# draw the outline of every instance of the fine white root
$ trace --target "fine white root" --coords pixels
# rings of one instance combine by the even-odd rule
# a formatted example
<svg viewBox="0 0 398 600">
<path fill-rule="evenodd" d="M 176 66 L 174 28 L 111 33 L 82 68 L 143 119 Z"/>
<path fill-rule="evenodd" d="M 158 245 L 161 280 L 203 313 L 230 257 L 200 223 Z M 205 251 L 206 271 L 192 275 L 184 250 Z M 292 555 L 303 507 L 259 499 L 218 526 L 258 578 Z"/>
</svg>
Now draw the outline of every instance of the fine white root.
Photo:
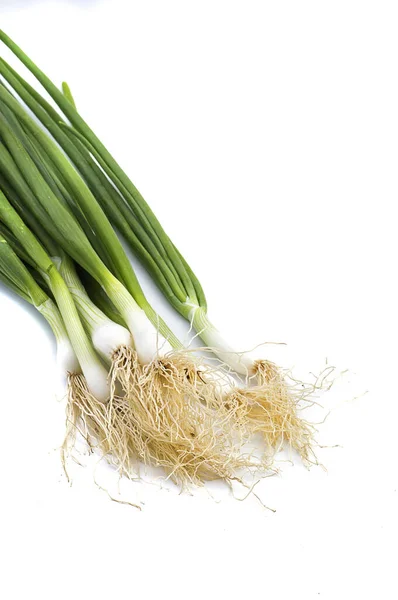
<svg viewBox="0 0 398 600">
<path fill-rule="evenodd" d="M 216 390 L 211 384 L 204 385 L 201 373 L 196 363 L 183 353 L 175 352 L 166 357 L 158 358 L 149 365 L 141 365 L 134 350 L 127 347 L 122 347 L 114 354 L 110 376 L 111 398 L 107 404 L 97 401 L 90 393 L 83 375 L 70 375 L 68 380 L 67 429 L 62 451 L 64 467 L 68 456 L 73 453 L 77 432 L 83 437 L 92 451 L 96 450 L 116 468 L 121 476 L 137 476 L 140 461 L 147 465 L 163 467 L 169 478 L 182 487 L 203 484 L 207 480 L 220 479 L 230 482 L 237 479 L 239 470 L 259 467 L 251 458 L 242 456 L 240 432 L 234 428 L 233 414 L 216 408 Z M 118 384 L 123 391 L 121 395 L 116 392 Z"/>
<path fill-rule="evenodd" d="M 105 404 L 97 400 L 89 391 L 84 376 L 80 374 L 68 376 L 68 390 L 66 414 L 66 432 L 64 442 L 61 449 L 62 459 L 65 470 L 67 458 L 72 455 L 75 446 L 77 433 L 83 437 L 92 451 L 96 449 L 116 468 L 120 475 L 130 476 L 137 464 L 135 453 L 130 441 L 136 436 L 132 431 L 133 423 L 131 416 L 131 407 L 124 399 L 116 395 L 112 394 L 109 402 Z"/>
<path fill-rule="evenodd" d="M 230 391 L 224 398 L 224 404 L 228 413 L 234 413 L 237 426 L 248 433 L 261 433 L 266 445 L 266 454 L 268 461 L 270 453 L 275 453 L 285 445 L 287 445 L 297 451 L 305 463 L 312 463 L 314 458 L 313 445 L 315 430 L 313 425 L 299 416 L 301 402 L 307 398 L 314 388 L 304 385 L 297 385 L 297 381 L 290 383 L 280 368 L 270 361 L 256 361 L 253 369 L 257 384 L 248 388 L 239 387 Z"/>
<path fill-rule="evenodd" d="M 299 404 L 309 393 L 309 389 L 289 384 L 282 371 L 274 364 L 267 361 L 256 362 L 257 385 L 253 387 L 233 387 L 221 398 L 220 387 L 214 374 L 208 379 L 209 372 L 196 357 L 191 357 L 185 352 L 172 352 L 145 365 L 139 363 L 137 353 L 131 348 L 123 346 L 114 353 L 110 378 L 111 397 L 107 405 L 97 401 L 90 393 L 83 375 L 70 375 L 67 411 L 67 430 L 63 447 L 64 462 L 74 447 L 77 431 L 85 439 L 92 450 L 96 449 L 123 475 L 130 477 L 137 474 L 140 462 L 152 466 L 162 467 L 173 481 L 183 488 L 202 484 L 206 481 L 220 479 L 230 483 L 239 479 L 239 473 L 254 471 L 262 475 L 269 470 L 275 453 L 285 444 L 298 452 L 305 462 L 312 463 L 314 427 L 299 416 Z M 243 446 L 253 435 L 260 432 L 266 444 L 266 451 L 261 462 L 243 454 Z"/>
<path fill-rule="evenodd" d="M 136 352 L 129 350 L 130 357 L 126 353 L 114 361 L 114 370 L 122 384 L 131 409 L 131 416 L 133 423 L 130 429 L 133 435 L 132 444 L 139 459 L 146 464 L 163 467 L 171 479 L 184 487 L 190 484 L 201 484 L 207 480 L 218 479 L 231 480 L 235 475 L 235 471 L 240 468 L 253 466 L 251 462 L 240 454 L 240 444 L 233 430 L 232 418 L 227 412 L 215 410 L 215 390 L 213 385 L 204 385 L 196 362 L 183 352 L 172 352 L 165 356 L 155 359 L 148 365 L 140 365 Z"/>
</svg>

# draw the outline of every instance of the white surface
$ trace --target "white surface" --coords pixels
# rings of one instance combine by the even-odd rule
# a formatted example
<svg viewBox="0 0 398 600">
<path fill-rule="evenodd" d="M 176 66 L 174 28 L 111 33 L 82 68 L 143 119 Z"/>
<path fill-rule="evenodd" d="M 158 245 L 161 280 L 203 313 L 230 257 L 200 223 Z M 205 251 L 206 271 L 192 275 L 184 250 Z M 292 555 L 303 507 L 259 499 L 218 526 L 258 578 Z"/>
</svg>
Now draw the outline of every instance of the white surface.
<svg viewBox="0 0 398 600">
<path fill-rule="evenodd" d="M 247 1 L 93 1 L 50 2 L 11 0 L 0 2 L 2 26 L 55 81 L 67 80 L 84 115 L 124 165 L 198 275 L 207 291 L 212 319 L 226 334 L 235 328 L 236 343 L 247 349 L 265 340 L 287 342 L 289 347 L 267 347 L 284 365 L 299 364 L 305 369 L 318 369 L 325 357 L 340 370 L 350 369 L 323 400 L 332 411 L 321 430 L 320 443 L 342 447 L 318 450 L 328 472 L 283 464 L 282 475 L 260 482 L 256 492 L 276 513 L 263 509 L 253 496 L 239 503 L 221 486 L 211 487 L 217 502 L 201 490 L 189 497 L 145 483 L 122 489 L 123 497 L 145 502 L 142 512 L 113 502 L 93 484 L 91 468 L 75 468 L 73 487 L 67 486 L 56 449 L 63 437 L 63 405 L 54 401 L 54 345 L 47 328 L 31 312 L 1 290 L 1 473 L 0 522 L 2 546 L 0 593 L 1 598 L 230 598 L 311 599 L 396 598 L 397 498 L 396 438 L 397 240 L 398 91 L 397 86 L 397 3 L 382 1 L 287 2 Z M 149 285 L 145 285 L 156 306 L 180 334 L 188 330 Z"/>
</svg>

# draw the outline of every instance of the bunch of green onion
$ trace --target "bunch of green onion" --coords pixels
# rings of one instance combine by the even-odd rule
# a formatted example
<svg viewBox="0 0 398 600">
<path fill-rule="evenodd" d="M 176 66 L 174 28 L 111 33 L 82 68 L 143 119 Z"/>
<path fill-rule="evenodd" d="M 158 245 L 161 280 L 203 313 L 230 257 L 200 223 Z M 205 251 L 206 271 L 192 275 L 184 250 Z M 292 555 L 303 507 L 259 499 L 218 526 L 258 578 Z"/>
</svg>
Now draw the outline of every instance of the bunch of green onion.
<svg viewBox="0 0 398 600">
<path fill-rule="evenodd" d="M 0 57 L 0 214 L 0 279 L 7 286 L 36 307 L 51 325 L 57 340 L 59 361 L 69 381 L 69 413 L 75 427 L 83 419 L 90 435 L 101 439 L 103 452 L 113 455 L 122 471 L 136 459 L 162 465 L 178 480 L 198 481 L 212 477 L 232 478 L 235 469 L 247 464 L 235 439 L 261 431 L 268 447 L 276 450 L 285 440 L 308 460 L 313 430 L 297 414 L 298 395 L 287 383 L 280 369 L 266 360 L 255 360 L 249 353 L 239 352 L 227 343 L 209 320 L 205 295 L 195 274 L 169 238 L 141 194 L 77 111 L 71 92 L 64 82 L 61 92 L 4 32 L 0 32 L 0 39 L 34 75 L 58 106 L 60 113 Z M 124 239 L 171 304 L 194 327 L 208 349 L 217 355 L 224 367 L 212 367 L 184 347 L 148 302 L 116 233 Z"/>
</svg>

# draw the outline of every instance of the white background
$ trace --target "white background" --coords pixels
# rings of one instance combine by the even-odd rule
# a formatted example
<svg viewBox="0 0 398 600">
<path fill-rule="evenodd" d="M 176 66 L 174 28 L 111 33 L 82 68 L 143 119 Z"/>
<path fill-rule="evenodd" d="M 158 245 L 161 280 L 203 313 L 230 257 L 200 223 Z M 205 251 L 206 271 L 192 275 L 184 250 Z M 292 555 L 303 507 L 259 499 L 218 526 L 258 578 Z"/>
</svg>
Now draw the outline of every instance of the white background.
<svg viewBox="0 0 398 600">
<path fill-rule="evenodd" d="M 321 369 L 325 358 L 336 367 L 337 380 L 331 393 L 321 398 L 329 417 L 320 428 L 320 444 L 319 458 L 328 470 L 281 463 L 281 474 L 261 482 L 256 489 L 262 501 L 277 512 L 266 511 L 253 496 L 240 503 L 222 485 L 179 496 L 177 489 L 144 483 L 123 487 L 121 497 L 144 503 L 142 512 L 111 501 L 93 482 L 93 466 L 73 468 L 73 487 L 66 485 L 57 449 L 63 437 L 63 404 L 53 399 L 56 382 L 52 335 L 34 313 L 1 288 L 0 303 L 1 494 L 0 498 L 1 560 L 0 594 L 2 598 L 228 598 L 311 599 L 396 598 L 397 518 L 397 305 L 397 280 L 398 52 L 398 8 L 395 1 L 293 1 L 151 0 L 55 1 L 1 0 L 1 25 L 55 81 L 68 80 L 82 113 L 132 177 L 198 275 L 207 293 L 212 320 L 244 349 L 265 341 L 286 341 L 287 347 L 266 346 L 262 352 L 304 372 Z M 145 287 L 154 304 L 181 336 L 188 330 L 143 276 Z"/>
</svg>

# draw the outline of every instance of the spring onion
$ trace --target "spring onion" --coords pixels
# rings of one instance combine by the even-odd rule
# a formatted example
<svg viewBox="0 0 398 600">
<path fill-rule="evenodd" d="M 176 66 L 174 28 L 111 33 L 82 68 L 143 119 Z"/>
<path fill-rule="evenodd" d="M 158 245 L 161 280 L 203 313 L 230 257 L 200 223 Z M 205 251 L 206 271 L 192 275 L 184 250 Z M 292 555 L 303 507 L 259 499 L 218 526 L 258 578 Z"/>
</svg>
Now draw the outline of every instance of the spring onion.
<svg viewBox="0 0 398 600">
<path fill-rule="evenodd" d="M 0 58 L 0 73 L 9 87 L 0 83 L 0 187 L 3 191 L 0 207 L 0 220 L 5 225 L 4 238 L 25 261 L 44 278 L 56 300 L 89 388 L 98 403 L 88 406 L 85 394 L 75 404 L 80 417 L 84 414 L 89 431 L 107 440 L 110 451 L 126 458 L 122 471 L 135 457 L 178 473 L 182 480 L 196 480 L 216 476 L 230 479 L 232 466 L 248 464 L 237 454 L 233 440 L 237 430 L 244 439 L 247 432 L 261 431 L 268 447 L 275 449 L 285 440 L 307 460 L 310 455 L 312 429 L 297 413 L 297 403 L 311 391 L 289 384 L 281 370 L 268 360 L 256 360 L 248 353 L 240 353 L 228 344 L 209 320 L 204 292 L 195 274 L 170 239 L 136 187 L 80 115 L 68 85 L 64 81 L 61 92 L 4 32 L 0 31 L 0 38 L 33 74 L 62 111 L 62 116 L 4 60 Z M 191 323 L 205 343 L 229 369 L 248 379 L 248 386 L 240 376 L 239 385 L 222 369 L 213 369 L 188 352 L 149 304 L 116 233 L 122 235 L 174 308 Z M 110 364 L 112 385 L 95 392 L 80 346 L 83 334 L 92 356 Z M 103 411 L 114 410 L 115 402 L 118 406 L 114 425 L 109 428 L 112 418 Z M 115 380 L 121 384 L 122 396 L 115 395 Z M 41 126 L 29 114 L 18 98 L 28 107 Z M 103 403 L 110 397 L 109 407 Z M 71 320 L 68 310 L 74 310 Z"/>
</svg>

